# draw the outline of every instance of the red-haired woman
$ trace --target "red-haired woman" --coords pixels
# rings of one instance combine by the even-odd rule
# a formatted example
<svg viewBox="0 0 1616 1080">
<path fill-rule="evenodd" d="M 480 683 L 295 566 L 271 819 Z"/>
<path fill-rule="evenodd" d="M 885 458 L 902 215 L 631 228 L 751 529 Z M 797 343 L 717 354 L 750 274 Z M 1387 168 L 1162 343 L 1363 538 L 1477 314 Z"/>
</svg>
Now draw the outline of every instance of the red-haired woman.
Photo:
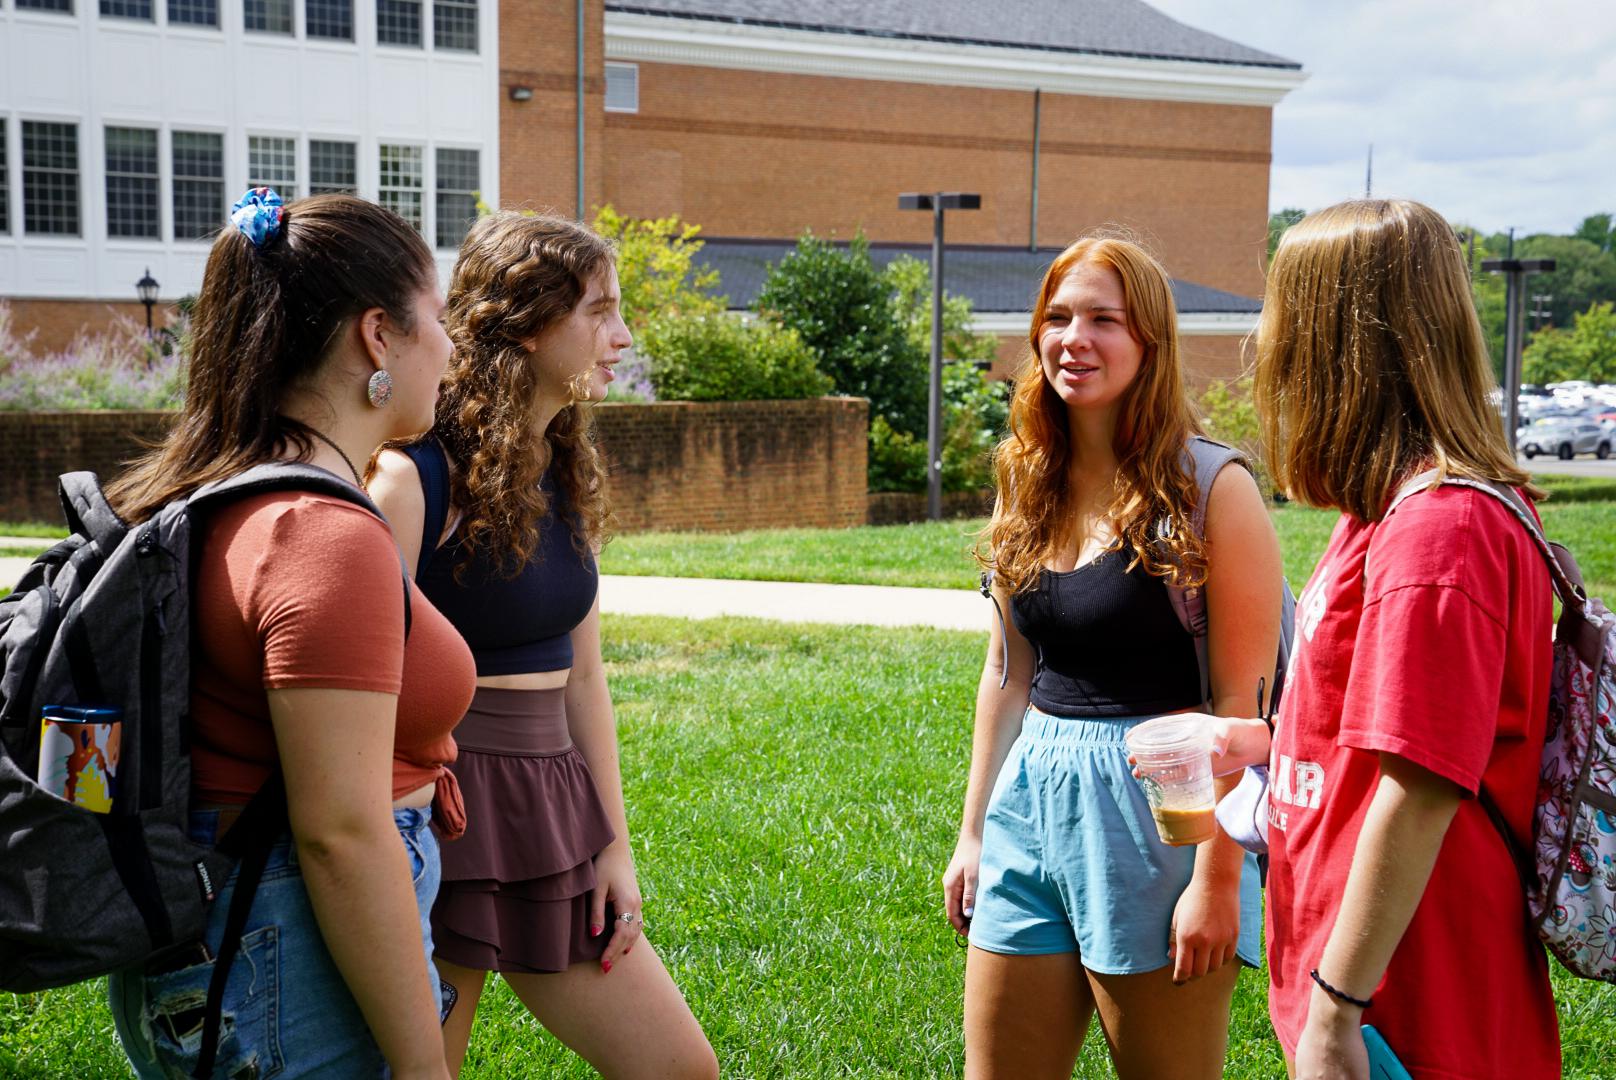
<svg viewBox="0 0 1616 1080">
<path fill-rule="evenodd" d="M 628 837 L 613 711 L 602 662 L 596 553 L 611 527 L 589 404 L 604 397 L 619 353 L 633 342 L 621 315 L 613 251 L 603 239 L 575 221 L 505 212 L 480 219 L 462 246 L 449 289 L 446 322 L 455 349 L 428 439 L 381 455 L 372 485 L 423 591 L 465 635 L 477 664 L 476 697 L 457 731 L 460 755 L 454 766 L 466 802 L 467 834 L 443 848 L 444 880 L 431 922 L 438 969 L 459 995 L 443 1029 L 450 1068 L 459 1071 L 488 971 L 497 971 L 538 1021 L 607 1077 L 704 1078 L 718 1075 L 714 1052 L 655 950 L 641 936 L 641 897 Z"/>
<path fill-rule="evenodd" d="M 1257 965 L 1260 900 L 1255 865 L 1223 834 L 1192 848 L 1162 844 L 1129 763 L 1123 736 L 1137 723 L 1160 714 L 1204 708 L 1194 642 L 1174 613 L 1166 583 L 1206 589 L 1210 632 L 1211 710 L 1247 716 L 1260 676 L 1273 674 L 1282 584 L 1277 540 L 1258 488 L 1245 468 L 1225 468 L 1212 484 L 1203 537 L 1192 524 L 1198 493 L 1186 446 L 1198 429 L 1183 385 L 1170 280 L 1160 264 L 1135 244 L 1114 238 L 1082 238 L 1060 254 L 1044 277 L 1029 332 L 1032 355 L 1017 377 L 1009 436 L 996 452 L 998 500 L 986 537 L 995 599 L 1010 618 L 994 622 L 977 698 L 973 750 L 960 838 L 943 883 L 948 918 L 970 941 L 965 993 L 966 1072 L 969 1077 L 1068 1077 L 1096 1011 L 1120 1077 L 1221 1077 L 1238 959 Z"/>
</svg>

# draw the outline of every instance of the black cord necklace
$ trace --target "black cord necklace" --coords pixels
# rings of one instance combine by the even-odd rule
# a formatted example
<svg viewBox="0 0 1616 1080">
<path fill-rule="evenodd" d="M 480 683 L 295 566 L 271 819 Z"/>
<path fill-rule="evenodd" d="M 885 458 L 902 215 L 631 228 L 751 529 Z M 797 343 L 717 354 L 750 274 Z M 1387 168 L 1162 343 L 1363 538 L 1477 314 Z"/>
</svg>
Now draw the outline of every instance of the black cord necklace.
<svg viewBox="0 0 1616 1080">
<path fill-rule="evenodd" d="M 311 427 L 306 427 L 307 431 L 316 438 L 323 442 L 337 452 L 348 466 L 355 480 L 356 486 L 363 489 L 363 482 L 357 469 L 339 445 L 329 438 Z"/>
</svg>

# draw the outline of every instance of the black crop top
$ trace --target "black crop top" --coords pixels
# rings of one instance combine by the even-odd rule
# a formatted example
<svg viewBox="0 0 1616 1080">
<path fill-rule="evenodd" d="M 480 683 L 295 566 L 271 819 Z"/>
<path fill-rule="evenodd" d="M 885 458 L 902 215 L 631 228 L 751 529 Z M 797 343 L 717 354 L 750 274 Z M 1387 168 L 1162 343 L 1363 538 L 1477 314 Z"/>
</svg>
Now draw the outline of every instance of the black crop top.
<svg viewBox="0 0 1616 1080">
<path fill-rule="evenodd" d="M 1175 614 L 1164 582 L 1139 566 L 1128 572 L 1129 552 L 1112 551 L 1069 572 L 1043 571 L 1035 588 L 1012 598 L 1011 615 L 1017 628 L 1039 652 L 1039 666 L 1031 688 L 1030 702 L 1042 711 L 1056 715 L 1090 718 L 1114 718 L 1151 715 L 1198 706 L 1200 676 L 1193 640 Z"/>
<path fill-rule="evenodd" d="M 422 548 L 415 579 L 420 590 L 464 637 L 474 656 L 478 677 L 562 670 L 572 666 L 573 654 L 570 632 L 590 613 L 598 587 L 598 571 L 593 555 L 576 547 L 568 517 L 559 511 L 560 497 L 552 497 L 549 511 L 539 525 L 539 541 L 532 557 L 514 578 L 507 577 L 486 550 L 474 552 L 461 585 L 454 580 L 455 568 L 464 561 L 463 538 L 458 529 L 442 547 L 434 549 L 446 522 L 449 493 L 447 458 L 437 442 L 432 437 L 404 449 L 420 473 L 426 506 Z M 553 494 L 548 474 L 540 484 Z"/>
</svg>

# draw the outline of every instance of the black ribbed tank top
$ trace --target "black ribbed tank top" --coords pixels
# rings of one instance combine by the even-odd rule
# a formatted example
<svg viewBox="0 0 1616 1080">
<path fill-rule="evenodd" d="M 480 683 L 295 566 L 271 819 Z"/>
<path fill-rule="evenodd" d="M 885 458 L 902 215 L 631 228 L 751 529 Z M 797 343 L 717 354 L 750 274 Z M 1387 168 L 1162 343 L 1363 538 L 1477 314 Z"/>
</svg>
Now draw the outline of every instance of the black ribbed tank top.
<svg viewBox="0 0 1616 1080">
<path fill-rule="evenodd" d="M 1038 650 L 1040 663 L 1031 688 L 1031 704 L 1052 715 L 1092 718 L 1115 718 L 1158 714 L 1198 706 L 1200 693 L 1199 670 L 1192 638 L 1177 619 L 1163 580 L 1148 573 L 1142 565 L 1126 570 L 1132 553 L 1117 549 L 1069 572 L 1043 571 L 1034 589 L 1014 596 L 1011 607 L 1014 625 Z"/>
</svg>

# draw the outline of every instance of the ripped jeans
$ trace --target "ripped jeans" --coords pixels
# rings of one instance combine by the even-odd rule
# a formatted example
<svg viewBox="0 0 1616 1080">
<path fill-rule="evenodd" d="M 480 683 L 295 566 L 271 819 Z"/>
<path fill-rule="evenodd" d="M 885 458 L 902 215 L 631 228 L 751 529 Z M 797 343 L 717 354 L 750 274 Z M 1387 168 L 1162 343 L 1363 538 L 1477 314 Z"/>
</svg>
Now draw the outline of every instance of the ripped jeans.
<svg viewBox="0 0 1616 1080">
<path fill-rule="evenodd" d="M 265 1080 L 298 1077 L 364 1078 L 387 1077 L 388 1069 L 354 999 L 326 947 L 314 915 L 290 837 L 276 843 L 252 905 L 240 947 L 228 976 L 214 1077 L 230 1080 Z M 139 967 L 111 975 L 108 1001 L 126 1054 L 140 1080 L 177 1080 L 191 1075 L 200 1048 L 205 1000 L 214 965 L 208 961 L 150 976 Z M 429 809 L 394 809 L 394 818 L 408 855 L 434 999 L 439 995 L 440 983 L 432 961 L 429 913 L 440 882 L 439 846 L 429 827 Z M 215 956 L 236 880 L 233 873 L 212 906 L 204 940 Z M 214 843 L 218 825 L 218 811 L 193 812 L 190 833 L 199 842 Z"/>
</svg>

